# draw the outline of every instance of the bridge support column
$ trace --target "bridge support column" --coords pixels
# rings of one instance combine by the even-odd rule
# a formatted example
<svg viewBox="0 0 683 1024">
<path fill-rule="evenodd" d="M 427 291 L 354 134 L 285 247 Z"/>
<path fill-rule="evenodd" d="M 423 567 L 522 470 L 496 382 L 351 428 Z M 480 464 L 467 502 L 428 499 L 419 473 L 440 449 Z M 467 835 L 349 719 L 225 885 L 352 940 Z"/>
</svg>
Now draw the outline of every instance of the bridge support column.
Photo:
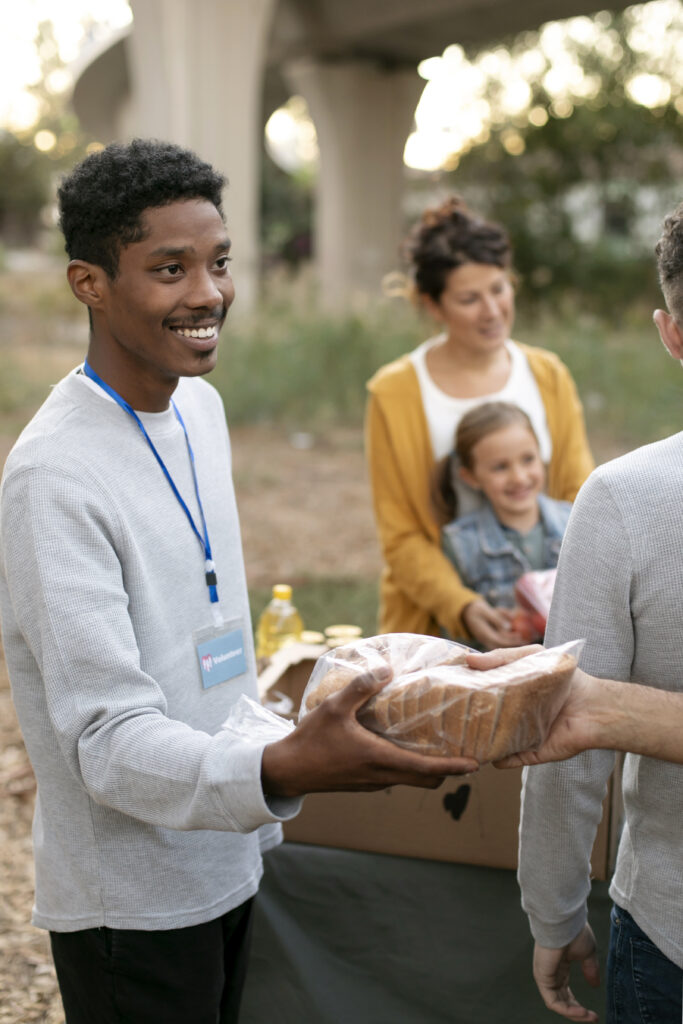
<svg viewBox="0 0 683 1024">
<path fill-rule="evenodd" d="M 383 275 L 397 266 L 401 233 L 401 198 L 404 180 L 403 151 L 423 84 L 415 69 L 386 70 L 363 61 L 322 63 L 303 59 L 286 65 L 285 74 L 291 89 L 306 99 L 317 130 L 321 158 L 315 228 L 315 250 L 322 304 L 330 310 L 341 310 L 378 291 Z"/>
<path fill-rule="evenodd" d="M 224 202 L 228 228 L 234 247 L 234 273 L 237 295 L 236 310 L 248 310 L 253 306 L 257 293 L 259 272 L 259 214 L 263 120 L 261 103 L 265 46 L 276 0 L 141 0 L 132 0 L 134 27 L 130 39 L 129 54 L 133 104 L 128 120 L 131 134 L 159 138 L 191 148 L 225 174 L 230 179 Z"/>
</svg>

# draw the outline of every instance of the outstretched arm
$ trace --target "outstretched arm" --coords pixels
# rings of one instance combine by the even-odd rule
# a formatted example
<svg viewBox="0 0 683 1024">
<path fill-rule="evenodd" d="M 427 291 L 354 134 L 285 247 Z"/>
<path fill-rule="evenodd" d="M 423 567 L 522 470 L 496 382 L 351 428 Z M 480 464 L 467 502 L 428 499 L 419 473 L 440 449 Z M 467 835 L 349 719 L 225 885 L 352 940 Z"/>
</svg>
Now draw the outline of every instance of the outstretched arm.
<svg viewBox="0 0 683 1024">
<path fill-rule="evenodd" d="M 576 668 L 567 699 L 555 720 L 546 741 L 536 750 L 519 752 L 498 763 L 497 767 L 515 767 L 521 765 L 533 765 L 567 759 L 587 749 L 607 749 L 623 751 L 683 764 L 683 693 L 674 693 L 636 684 L 596 678 Z M 468 656 L 470 667 L 486 669 L 510 662 L 541 648 L 535 646 L 513 649 L 506 649 Z"/>
<path fill-rule="evenodd" d="M 389 681 L 390 673 L 368 673 L 357 677 L 343 689 L 327 698 L 317 707 L 303 718 L 299 725 L 283 739 L 265 747 L 262 760 L 262 783 L 264 794 L 272 796 L 293 797 L 312 792 L 347 790 L 370 791 L 400 784 L 435 789 L 447 776 L 475 771 L 479 766 L 474 759 L 425 756 L 405 750 L 363 727 L 356 718 L 357 710 Z"/>
</svg>

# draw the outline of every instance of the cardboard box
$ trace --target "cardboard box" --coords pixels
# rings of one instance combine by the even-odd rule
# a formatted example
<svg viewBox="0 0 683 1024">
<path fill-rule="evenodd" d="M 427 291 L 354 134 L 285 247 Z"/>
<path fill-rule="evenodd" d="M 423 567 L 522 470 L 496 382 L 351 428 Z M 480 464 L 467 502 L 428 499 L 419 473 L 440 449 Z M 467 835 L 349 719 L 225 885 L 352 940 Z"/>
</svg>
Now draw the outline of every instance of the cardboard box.
<svg viewBox="0 0 683 1024">
<path fill-rule="evenodd" d="M 449 778 L 437 791 L 401 786 L 371 793 L 336 793 L 308 795 L 298 816 L 284 825 L 285 838 L 295 842 L 502 868 L 516 869 L 521 780 L 521 769 L 498 770 L 486 765 L 473 776 Z M 306 684 L 316 660 L 326 649 L 294 645 L 279 652 L 258 679 L 262 702 L 294 718 Z M 592 855 L 592 877 L 603 880 L 609 877 L 613 868 L 621 808 L 617 774 L 610 782 Z"/>
</svg>

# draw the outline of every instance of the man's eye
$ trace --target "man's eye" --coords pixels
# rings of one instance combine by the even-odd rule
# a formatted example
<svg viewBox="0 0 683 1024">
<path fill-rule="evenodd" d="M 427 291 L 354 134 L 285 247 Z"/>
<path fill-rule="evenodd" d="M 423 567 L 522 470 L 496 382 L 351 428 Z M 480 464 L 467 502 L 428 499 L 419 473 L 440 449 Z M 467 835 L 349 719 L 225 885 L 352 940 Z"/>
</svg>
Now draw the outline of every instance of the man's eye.
<svg viewBox="0 0 683 1024">
<path fill-rule="evenodd" d="M 176 264 L 165 265 L 165 266 L 159 268 L 159 272 L 165 275 L 172 277 L 178 276 L 182 271 L 182 266 L 176 263 Z"/>
<path fill-rule="evenodd" d="M 216 261 L 216 267 L 220 270 L 228 270 L 228 265 L 231 260 L 230 256 L 226 254 L 220 257 Z"/>
</svg>

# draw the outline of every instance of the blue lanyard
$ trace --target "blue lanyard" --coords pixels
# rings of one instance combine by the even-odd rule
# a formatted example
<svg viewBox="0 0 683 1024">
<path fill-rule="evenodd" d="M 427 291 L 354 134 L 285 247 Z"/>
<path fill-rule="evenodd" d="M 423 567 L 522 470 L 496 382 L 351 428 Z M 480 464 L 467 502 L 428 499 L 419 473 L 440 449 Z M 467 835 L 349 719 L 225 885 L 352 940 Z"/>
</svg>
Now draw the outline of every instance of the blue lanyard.
<svg viewBox="0 0 683 1024">
<path fill-rule="evenodd" d="M 171 402 L 175 415 L 183 430 L 189 455 L 196 496 L 202 523 L 202 534 L 198 530 L 190 511 L 138 415 L 130 405 L 94 371 L 86 359 L 83 365 L 84 373 L 107 393 L 112 399 L 134 419 L 147 442 L 201 545 L 205 556 L 205 578 L 209 590 L 210 600 L 213 605 L 218 604 L 217 578 L 210 545 L 206 521 L 200 496 L 194 456 L 185 424 L 177 407 L 171 398 Z"/>
</svg>

